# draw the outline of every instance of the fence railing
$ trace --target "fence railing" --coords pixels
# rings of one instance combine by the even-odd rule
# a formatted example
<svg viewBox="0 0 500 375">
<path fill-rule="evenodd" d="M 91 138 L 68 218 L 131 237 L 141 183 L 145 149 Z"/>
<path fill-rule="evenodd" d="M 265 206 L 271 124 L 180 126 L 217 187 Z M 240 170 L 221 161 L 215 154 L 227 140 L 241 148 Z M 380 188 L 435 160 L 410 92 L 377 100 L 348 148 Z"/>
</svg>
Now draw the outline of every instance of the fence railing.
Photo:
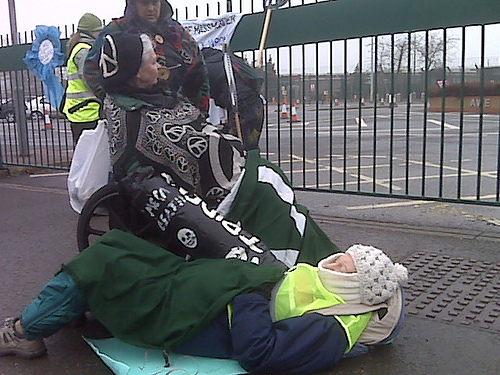
<svg viewBox="0 0 500 375">
<path fill-rule="evenodd" d="M 492 42 L 487 35 L 498 35 L 498 24 L 438 30 L 435 35 L 430 31 L 369 37 L 271 49 L 266 52 L 272 63 L 267 65 L 266 96 L 268 100 L 266 133 L 261 146 L 271 160 L 275 161 L 286 171 L 294 186 L 309 189 L 386 196 L 498 205 L 500 192 L 500 67 L 493 57 L 487 59 L 485 46 Z M 483 45 L 477 59 L 470 56 L 467 45 Z M 419 58 L 417 51 L 425 52 Z M 474 30 L 478 36 L 469 35 Z M 439 50 L 434 46 L 439 40 Z M 429 51 L 435 48 L 431 58 Z"/>
<path fill-rule="evenodd" d="M 344 12 L 350 2 L 354 5 L 350 14 L 329 14 L 333 24 L 343 17 L 356 24 L 334 33 L 328 26 L 317 25 L 318 30 L 312 30 L 310 16 L 316 8 L 329 9 L 335 1 L 291 1 L 275 14 L 290 18 L 291 27 L 298 34 L 291 45 L 285 43 L 290 33 L 277 17 L 275 26 L 282 30 L 271 29 L 269 43 L 264 56 L 265 81 L 263 94 L 267 101 L 265 112 L 266 121 L 260 144 L 263 154 L 282 168 L 295 186 L 302 189 L 492 205 L 500 205 L 500 26 L 500 11 L 493 18 L 477 11 L 478 7 L 498 9 L 499 5 L 490 0 L 465 1 L 478 12 L 469 19 L 456 16 L 453 9 L 443 9 L 442 28 L 421 14 L 422 22 L 403 0 L 390 10 L 385 8 L 392 0 L 376 1 L 343 0 L 338 2 Z M 68 122 L 61 118 L 51 119 L 51 128 L 47 127 L 45 118 L 31 113 L 44 104 L 39 104 L 43 89 L 37 78 L 23 70 L 23 87 L 26 97 L 34 97 L 27 109 L 28 153 L 24 156 L 15 122 L 0 119 L 0 143 L 4 164 L 19 164 L 67 169 L 70 162 L 73 148 Z M 256 23 L 240 25 L 254 30 L 251 43 L 236 33 L 234 40 L 235 48 L 252 64 L 257 60 L 257 41 L 260 36 L 263 6 L 261 1 L 207 2 L 206 6 L 176 8 L 176 19 L 206 18 L 230 11 L 245 13 Z M 400 12 L 406 11 L 406 21 L 399 19 L 389 26 L 374 22 L 372 32 L 362 20 L 381 11 L 393 12 L 400 6 Z M 0 72 L 0 98 L 8 98 L 14 79 L 13 72 Z M 434 2 L 425 0 L 421 8 L 431 12 L 430 3 L 445 6 L 451 1 Z M 294 41 L 318 34 L 315 41 Z M 304 21 L 292 18 L 304 14 Z"/>
</svg>

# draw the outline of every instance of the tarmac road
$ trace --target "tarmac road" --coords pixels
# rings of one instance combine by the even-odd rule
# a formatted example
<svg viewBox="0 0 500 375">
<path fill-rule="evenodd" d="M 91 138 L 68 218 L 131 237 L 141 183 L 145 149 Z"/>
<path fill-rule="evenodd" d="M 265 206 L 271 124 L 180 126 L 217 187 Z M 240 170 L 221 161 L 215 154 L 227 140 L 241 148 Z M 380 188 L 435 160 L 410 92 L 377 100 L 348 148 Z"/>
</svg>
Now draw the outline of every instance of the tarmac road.
<svg viewBox="0 0 500 375">
<path fill-rule="evenodd" d="M 386 199 L 323 193 L 297 192 L 299 201 L 309 208 L 321 227 L 343 249 L 354 243 L 370 244 L 384 249 L 392 258 L 409 266 L 413 280 L 406 294 L 413 299 L 407 306 L 409 313 L 405 327 L 393 345 L 375 349 L 365 356 L 345 360 L 333 370 L 322 374 L 354 374 L 393 375 L 400 374 L 481 375 L 500 374 L 500 298 L 500 208 Z M 19 313 L 59 268 L 61 263 L 68 261 L 76 254 L 75 232 L 77 216 L 70 208 L 66 191 L 66 176 L 45 174 L 39 177 L 24 175 L 0 178 L 0 242 L 2 271 L 0 275 L 0 318 Z M 0 375 L 62 374 L 79 375 L 107 375 L 111 374 L 79 336 L 106 337 L 106 331 L 95 322 L 77 328 L 66 328 L 45 341 L 50 355 L 29 361 L 11 357 L 0 358 Z M 467 297 L 471 300 L 464 310 L 456 310 Z M 446 304 L 450 304 L 441 312 L 433 313 Z M 454 278 L 453 272 L 461 277 Z M 480 296 L 485 302 L 477 301 Z M 435 264 L 428 268 L 425 264 Z"/>
</svg>

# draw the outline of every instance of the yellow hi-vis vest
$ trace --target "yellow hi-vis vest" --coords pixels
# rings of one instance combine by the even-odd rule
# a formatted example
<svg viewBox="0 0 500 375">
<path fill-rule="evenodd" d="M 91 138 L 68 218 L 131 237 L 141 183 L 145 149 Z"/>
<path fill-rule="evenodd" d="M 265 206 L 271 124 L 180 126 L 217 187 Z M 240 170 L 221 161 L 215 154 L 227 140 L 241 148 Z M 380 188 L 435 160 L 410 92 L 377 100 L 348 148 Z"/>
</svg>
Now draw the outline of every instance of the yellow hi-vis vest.
<svg viewBox="0 0 500 375">
<path fill-rule="evenodd" d="M 345 300 L 341 297 L 327 290 L 323 285 L 318 274 L 318 268 L 306 264 L 300 263 L 287 272 L 276 293 L 274 306 L 274 317 L 276 321 L 304 315 L 306 313 L 340 304 L 346 304 Z M 372 312 L 355 315 L 333 315 L 344 329 L 348 339 L 348 346 L 346 353 L 350 351 L 368 325 L 373 314 Z"/>
<path fill-rule="evenodd" d="M 68 85 L 66 92 L 66 98 L 63 110 L 70 122 L 81 123 L 95 121 L 99 119 L 99 114 L 100 104 L 96 102 L 91 102 L 74 112 L 69 110 L 89 99 L 97 99 L 94 94 L 86 85 L 80 77 L 78 73 L 79 71 L 78 67 L 74 61 L 75 56 L 83 49 L 90 49 L 91 45 L 85 42 L 81 42 L 76 44 L 71 52 L 67 65 Z"/>
</svg>

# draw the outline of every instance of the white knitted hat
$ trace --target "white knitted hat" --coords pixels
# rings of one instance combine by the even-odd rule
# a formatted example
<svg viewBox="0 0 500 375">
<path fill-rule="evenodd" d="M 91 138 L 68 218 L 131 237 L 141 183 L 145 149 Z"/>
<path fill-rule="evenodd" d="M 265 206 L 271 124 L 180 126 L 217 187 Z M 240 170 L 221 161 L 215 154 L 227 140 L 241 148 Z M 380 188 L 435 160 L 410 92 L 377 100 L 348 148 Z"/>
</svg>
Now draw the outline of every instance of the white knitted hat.
<svg viewBox="0 0 500 375">
<path fill-rule="evenodd" d="M 357 244 L 350 247 L 346 253 L 351 255 L 354 261 L 359 279 L 360 285 L 360 289 L 361 303 L 368 305 L 373 305 L 381 303 L 390 298 L 397 289 L 399 285 L 405 283 L 408 278 L 408 271 L 402 264 L 394 263 L 382 251 L 374 247 Z"/>
</svg>

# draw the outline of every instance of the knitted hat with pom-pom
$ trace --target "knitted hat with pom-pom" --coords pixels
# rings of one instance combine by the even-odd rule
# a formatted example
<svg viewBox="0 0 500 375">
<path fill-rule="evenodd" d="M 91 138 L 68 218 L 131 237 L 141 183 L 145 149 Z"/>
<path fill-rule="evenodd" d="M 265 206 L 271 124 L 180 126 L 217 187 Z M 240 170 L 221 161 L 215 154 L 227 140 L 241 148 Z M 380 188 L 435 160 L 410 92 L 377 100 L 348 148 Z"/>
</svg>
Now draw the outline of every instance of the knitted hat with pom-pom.
<svg viewBox="0 0 500 375">
<path fill-rule="evenodd" d="M 402 264 L 394 263 L 382 251 L 374 247 L 357 244 L 350 247 L 346 253 L 351 255 L 354 261 L 359 280 L 360 286 L 361 303 L 368 305 L 374 305 L 383 302 L 392 296 L 398 287 L 406 282 L 408 278 L 408 271 Z"/>
</svg>

